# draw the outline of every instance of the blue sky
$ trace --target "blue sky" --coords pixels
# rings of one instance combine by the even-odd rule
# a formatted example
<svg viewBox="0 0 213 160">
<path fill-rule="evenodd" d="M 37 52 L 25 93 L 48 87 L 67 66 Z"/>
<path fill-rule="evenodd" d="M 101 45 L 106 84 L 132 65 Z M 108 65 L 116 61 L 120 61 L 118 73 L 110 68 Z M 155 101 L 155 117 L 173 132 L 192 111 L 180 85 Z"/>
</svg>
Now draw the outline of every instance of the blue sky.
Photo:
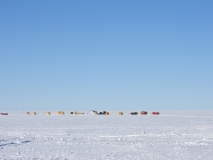
<svg viewBox="0 0 213 160">
<path fill-rule="evenodd" d="M 182 0 L 178 1 L 132 1 L 128 0 L 116 1 L 81 1 L 11 1 L 1 0 L 0 6 L 0 111 L 29 109 L 27 110 L 87 110 L 91 109 L 102 110 L 176 110 L 213 109 L 213 12 L 213 1 L 186 1 Z"/>
</svg>

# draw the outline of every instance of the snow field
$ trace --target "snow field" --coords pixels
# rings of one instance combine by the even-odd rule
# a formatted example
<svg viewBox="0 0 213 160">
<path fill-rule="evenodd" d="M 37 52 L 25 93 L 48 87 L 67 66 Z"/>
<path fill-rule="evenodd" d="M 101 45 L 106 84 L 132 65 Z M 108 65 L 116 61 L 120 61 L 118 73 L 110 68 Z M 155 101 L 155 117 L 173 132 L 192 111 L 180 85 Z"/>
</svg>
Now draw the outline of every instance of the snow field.
<svg viewBox="0 0 213 160">
<path fill-rule="evenodd" d="M 197 112 L 188 112 L 187 114 L 163 113 L 157 116 L 149 115 L 125 115 L 121 116 L 117 115 L 102 116 L 98 115 L 94 116 L 82 115 L 53 115 L 49 116 L 39 115 L 33 116 L 18 114 L 14 114 L 7 116 L 0 116 L 0 159 L 31 159 L 35 160 L 42 159 L 89 159 L 93 160 L 104 159 L 144 159 L 169 160 L 173 159 L 196 160 L 196 159 L 211 160 L 213 156 L 213 129 L 212 125 L 213 119 L 212 112 L 206 112 L 201 115 Z"/>
</svg>

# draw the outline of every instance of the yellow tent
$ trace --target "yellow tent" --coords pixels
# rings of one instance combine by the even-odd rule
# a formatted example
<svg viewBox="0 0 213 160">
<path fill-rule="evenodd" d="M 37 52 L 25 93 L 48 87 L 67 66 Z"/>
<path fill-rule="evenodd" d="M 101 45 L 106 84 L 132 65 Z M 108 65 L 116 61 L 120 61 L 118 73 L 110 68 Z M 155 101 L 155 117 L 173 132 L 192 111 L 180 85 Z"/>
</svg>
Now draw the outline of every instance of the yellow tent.
<svg viewBox="0 0 213 160">
<path fill-rule="evenodd" d="M 94 114 L 97 115 L 98 114 L 97 111 L 94 111 Z"/>
<path fill-rule="evenodd" d="M 75 110 L 73 113 L 74 115 L 78 115 L 78 114 Z"/>
<path fill-rule="evenodd" d="M 26 112 L 27 115 L 30 115 L 30 112 Z"/>
<path fill-rule="evenodd" d="M 49 112 L 45 112 L 45 115 L 51 115 L 51 113 Z"/>
</svg>

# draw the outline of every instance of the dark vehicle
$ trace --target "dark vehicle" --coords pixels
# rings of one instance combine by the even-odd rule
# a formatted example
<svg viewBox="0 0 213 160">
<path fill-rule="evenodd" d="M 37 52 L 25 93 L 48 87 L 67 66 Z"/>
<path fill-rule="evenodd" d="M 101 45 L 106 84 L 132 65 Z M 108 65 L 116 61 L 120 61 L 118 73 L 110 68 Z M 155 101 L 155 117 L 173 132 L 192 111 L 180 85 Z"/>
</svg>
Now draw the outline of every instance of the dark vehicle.
<svg viewBox="0 0 213 160">
<path fill-rule="evenodd" d="M 8 115 L 8 113 L 0 113 L 2 115 Z"/>
<path fill-rule="evenodd" d="M 137 115 L 139 113 L 137 112 L 130 112 L 129 114 L 133 115 Z"/>
<path fill-rule="evenodd" d="M 99 115 L 106 115 L 106 111 L 102 111 L 104 112 L 99 112 L 98 116 Z"/>
</svg>

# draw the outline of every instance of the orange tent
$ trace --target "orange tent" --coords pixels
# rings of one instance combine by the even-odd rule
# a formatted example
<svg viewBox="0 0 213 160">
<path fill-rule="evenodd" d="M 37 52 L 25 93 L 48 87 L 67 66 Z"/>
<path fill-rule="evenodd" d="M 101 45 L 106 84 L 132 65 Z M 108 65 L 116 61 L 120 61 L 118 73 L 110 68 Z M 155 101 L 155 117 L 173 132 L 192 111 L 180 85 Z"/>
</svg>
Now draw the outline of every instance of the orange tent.
<svg viewBox="0 0 213 160">
<path fill-rule="evenodd" d="M 123 115 L 123 112 L 119 112 L 119 115 Z"/>
</svg>

